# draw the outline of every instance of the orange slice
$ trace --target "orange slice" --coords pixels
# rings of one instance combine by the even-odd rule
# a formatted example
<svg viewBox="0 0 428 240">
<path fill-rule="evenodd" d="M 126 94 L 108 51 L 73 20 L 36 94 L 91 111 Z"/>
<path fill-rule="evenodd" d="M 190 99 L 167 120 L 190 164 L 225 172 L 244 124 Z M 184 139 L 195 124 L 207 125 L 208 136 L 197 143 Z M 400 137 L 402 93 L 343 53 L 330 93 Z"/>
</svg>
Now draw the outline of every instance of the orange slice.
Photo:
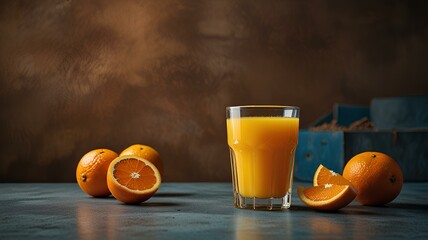
<svg viewBox="0 0 428 240">
<path fill-rule="evenodd" d="M 313 180 L 313 185 L 315 186 L 327 184 L 348 185 L 352 185 L 349 181 L 339 174 L 325 167 L 321 164 L 320 164 L 314 175 Z"/>
<path fill-rule="evenodd" d="M 137 204 L 145 201 L 154 195 L 161 185 L 161 176 L 159 171 L 153 163 L 143 158 L 136 156 L 120 156 L 111 162 L 107 175 L 107 181 L 109 190 L 116 199 L 127 204 Z"/>
<path fill-rule="evenodd" d="M 298 195 L 302 202 L 308 206 L 315 209 L 323 211 L 330 211 L 337 210 L 346 206 L 354 200 L 357 194 L 350 185 L 343 185 L 326 184 L 317 186 L 305 188 L 301 186 L 298 187 Z"/>
</svg>

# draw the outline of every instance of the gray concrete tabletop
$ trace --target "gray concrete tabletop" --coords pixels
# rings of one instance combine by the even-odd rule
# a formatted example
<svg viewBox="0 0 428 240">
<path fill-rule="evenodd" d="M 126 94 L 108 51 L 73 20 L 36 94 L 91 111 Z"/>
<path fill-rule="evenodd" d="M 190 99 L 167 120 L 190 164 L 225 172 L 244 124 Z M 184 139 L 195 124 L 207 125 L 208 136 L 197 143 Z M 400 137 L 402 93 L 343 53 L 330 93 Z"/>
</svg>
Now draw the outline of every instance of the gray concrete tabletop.
<svg viewBox="0 0 428 240">
<path fill-rule="evenodd" d="M 292 207 L 284 211 L 258 211 L 235 209 L 233 204 L 231 183 L 163 183 L 159 191 L 149 200 L 139 205 L 124 205 L 112 197 L 104 198 L 93 198 L 82 192 L 76 183 L 0 183 L 0 239 L 246 239 L 359 239 L 428 239 L 428 183 L 405 183 L 401 194 L 392 202 L 383 207 L 373 207 L 363 206 L 355 201 L 339 211 L 326 213 L 313 210 L 305 206 L 297 197 L 296 189 L 298 185 L 309 185 L 309 183 L 295 182 L 293 188 Z"/>
</svg>

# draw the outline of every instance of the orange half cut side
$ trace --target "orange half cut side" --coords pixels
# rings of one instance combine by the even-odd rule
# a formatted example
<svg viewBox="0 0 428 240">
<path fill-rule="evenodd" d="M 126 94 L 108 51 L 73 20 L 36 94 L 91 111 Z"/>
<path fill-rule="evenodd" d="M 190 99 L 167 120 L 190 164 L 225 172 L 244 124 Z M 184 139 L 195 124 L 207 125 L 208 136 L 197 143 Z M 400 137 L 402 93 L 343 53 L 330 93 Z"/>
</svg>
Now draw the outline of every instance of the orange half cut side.
<svg viewBox="0 0 428 240">
<path fill-rule="evenodd" d="M 143 202 L 153 196 L 159 188 L 161 184 L 161 176 L 159 171 L 153 163 L 143 158 L 136 156 L 121 156 L 112 161 L 109 168 L 107 180 L 110 191 L 115 198 L 127 204 L 135 204 Z"/>
</svg>

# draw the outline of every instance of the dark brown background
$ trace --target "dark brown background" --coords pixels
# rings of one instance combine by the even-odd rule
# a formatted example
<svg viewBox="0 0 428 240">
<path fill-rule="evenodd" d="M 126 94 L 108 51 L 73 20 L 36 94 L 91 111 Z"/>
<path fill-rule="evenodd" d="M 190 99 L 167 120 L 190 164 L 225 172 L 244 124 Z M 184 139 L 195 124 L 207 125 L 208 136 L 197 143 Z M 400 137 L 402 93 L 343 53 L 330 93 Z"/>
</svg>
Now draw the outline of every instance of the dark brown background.
<svg viewBox="0 0 428 240">
<path fill-rule="evenodd" d="M 427 74 L 428 38 L 428 1 L 326 1 L 260 1 L 236 0 L 114 1 L 61 1 L 0 1 L 0 98 L 1 102 L 0 149 L 0 181 L 75 181 L 75 168 L 81 156 L 91 149 L 105 147 L 119 152 L 130 144 L 141 143 L 153 146 L 161 153 L 166 167 L 165 181 L 231 181 L 225 126 L 225 107 L 229 105 L 250 104 L 281 104 L 301 106 L 301 127 L 305 126 L 331 109 L 334 102 L 368 105 L 372 98 L 379 97 L 428 94 Z"/>
</svg>

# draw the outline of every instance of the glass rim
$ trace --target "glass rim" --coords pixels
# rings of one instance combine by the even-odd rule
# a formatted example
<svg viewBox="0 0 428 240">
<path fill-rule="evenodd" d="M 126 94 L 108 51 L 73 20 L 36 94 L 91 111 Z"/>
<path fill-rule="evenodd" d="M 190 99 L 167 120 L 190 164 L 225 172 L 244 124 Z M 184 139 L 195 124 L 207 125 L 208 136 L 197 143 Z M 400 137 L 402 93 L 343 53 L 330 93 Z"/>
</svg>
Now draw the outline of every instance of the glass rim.
<svg viewBox="0 0 428 240">
<path fill-rule="evenodd" d="M 283 105 L 238 105 L 234 106 L 228 106 L 227 105 L 226 110 L 247 109 L 285 109 L 300 110 L 300 107 L 295 106 Z"/>
</svg>

